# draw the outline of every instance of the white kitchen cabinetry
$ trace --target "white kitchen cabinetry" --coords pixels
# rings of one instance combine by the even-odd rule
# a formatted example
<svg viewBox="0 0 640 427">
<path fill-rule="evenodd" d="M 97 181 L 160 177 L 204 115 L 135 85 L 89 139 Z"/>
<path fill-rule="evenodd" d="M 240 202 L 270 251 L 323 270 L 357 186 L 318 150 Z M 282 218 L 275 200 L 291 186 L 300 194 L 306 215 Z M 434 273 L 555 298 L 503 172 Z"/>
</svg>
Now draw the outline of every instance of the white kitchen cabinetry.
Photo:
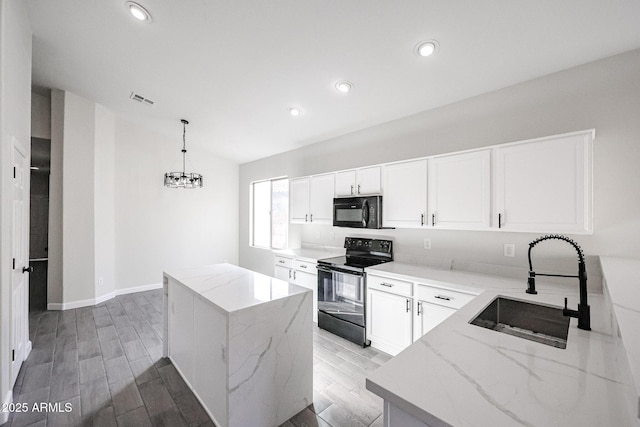
<svg viewBox="0 0 640 427">
<path fill-rule="evenodd" d="M 427 220 L 433 228 L 456 229 L 486 229 L 490 228 L 491 202 L 491 150 L 482 150 L 473 152 L 435 157 L 429 160 L 429 173 L 428 198 L 429 214 Z"/>
<path fill-rule="evenodd" d="M 317 263 L 279 255 L 275 256 L 274 276 L 279 279 L 284 280 L 309 289 L 313 291 L 313 321 L 317 323 L 317 312 L 318 300 L 317 296 L 318 292 L 317 285 Z"/>
<path fill-rule="evenodd" d="M 335 174 L 326 174 L 296 179 L 290 181 L 290 223 L 299 223 L 332 224 L 333 220 L 334 175 Z"/>
<path fill-rule="evenodd" d="M 413 341 L 417 340 L 423 335 L 438 325 L 475 297 L 477 295 L 452 290 L 440 287 L 431 286 L 420 283 L 416 283 L 414 288 L 416 305 L 413 330 L 414 332 Z"/>
<path fill-rule="evenodd" d="M 423 227 L 427 225 L 427 159 L 384 165 L 383 170 L 383 226 L 388 227 L 408 228 L 417 227 Z"/>
<path fill-rule="evenodd" d="M 593 130 L 503 146 L 495 147 L 496 215 L 494 224 L 501 229 L 511 231 L 587 233 L 592 231 L 591 214 L 591 179 Z"/>
<path fill-rule="evenodd" d="M 377 166 L 353 170 L 342 171 L 335 174 L 335 197 L 377 194 L 381 194 L 381 166 Z"/>
<path fill-rule="evenodd" d="M 367 337 L 371 342 L 372 346 L 393 355 L 397 354 L 412 343 L 412 332 L 413 300 L 411 296 L 412 283 L 371 275 L 367 276 L 367 316 L 366 323 Z"/>
</svg>

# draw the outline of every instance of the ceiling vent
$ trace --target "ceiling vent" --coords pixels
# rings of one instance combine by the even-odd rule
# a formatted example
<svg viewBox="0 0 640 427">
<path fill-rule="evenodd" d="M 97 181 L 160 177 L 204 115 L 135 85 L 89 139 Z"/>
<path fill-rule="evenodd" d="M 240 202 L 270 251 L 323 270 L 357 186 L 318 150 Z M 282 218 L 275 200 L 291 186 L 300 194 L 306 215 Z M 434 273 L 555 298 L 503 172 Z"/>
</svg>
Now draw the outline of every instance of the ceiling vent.
<svg viewBox="0 0 640 427">
<path fill-rule="evenodd" d="M 131 91 L 130 98 L 133 100 L 149 106 L 150 106 L 154 105 L 154 101 L 151 100 L 142 96 L 141 95 Z"/>
</svg>

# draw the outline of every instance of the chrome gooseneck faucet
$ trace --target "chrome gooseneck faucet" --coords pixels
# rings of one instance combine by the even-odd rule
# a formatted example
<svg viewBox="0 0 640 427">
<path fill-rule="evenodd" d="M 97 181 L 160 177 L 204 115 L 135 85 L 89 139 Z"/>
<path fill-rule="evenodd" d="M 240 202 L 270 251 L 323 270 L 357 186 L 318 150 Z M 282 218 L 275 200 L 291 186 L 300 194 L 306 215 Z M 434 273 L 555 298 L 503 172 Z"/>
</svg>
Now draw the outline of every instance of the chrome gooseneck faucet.
<svg viewBox="0 0 640 427">
<path fill-rule="evenodd" d="M 532 241 L 529 245 L 528 255 L 529 267 L 529 272 L 527 293 L 532 294 L 537 294 L 535 287 L 535 276 L 540 276 L 578 278 L 580 291 L 580 301 L 578 305 L 578 310 L 571 310 L 567 308 L 567 298 L 565 298 L 563 312 L 564 316 L 574 317 L 578 319 L 578 329 L 591 330 L 590 325 L 590 308 L 587 302 L 587 277 L 583 251 L 576 242 L 562 235 L 546 235 Z M 543 241 L 552 239 L 564 241 L 572 245 L 577 252 L 578 256 L 578 275 L 568 275 L 552 274 L 534 273 L 531 258 L 531 252 L 534 246 Z"/>
</svg>

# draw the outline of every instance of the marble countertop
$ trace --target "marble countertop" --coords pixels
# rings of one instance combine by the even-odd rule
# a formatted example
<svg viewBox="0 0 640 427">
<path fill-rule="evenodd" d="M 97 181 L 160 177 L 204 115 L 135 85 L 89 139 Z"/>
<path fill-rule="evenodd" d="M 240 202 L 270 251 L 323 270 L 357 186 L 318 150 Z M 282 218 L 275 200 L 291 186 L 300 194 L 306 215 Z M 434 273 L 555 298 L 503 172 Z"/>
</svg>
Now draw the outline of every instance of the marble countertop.
<svg viewBox="0 0 640 427">
<path fill-rule="evenodd" d="M 309 289 L 227 263 L 191 268 L 187 268 L 175 271 L 165 271 L 164 274 L 190 289 L 223 311 L 228 313 L 249 308 L 268 302 L 311 291 Z"/>
<path fill-rule="evenodd" d="M 329 258 L 344 255 L 345 253 L 345 249 L 337 248 L 294 248 L 296 249 L 277 250 L 273 251 L 275 255 L 279 255 L 298 258 L 297 259 L 309 262 L 316 262 L 320 259 Z"/>
<path fill-rule="evenodd" d="M 601 257 L 600 260 L 605 281 L 604 285 L 609 295 L 615 316 L 624 345 L 625 355 L 628 361 L 634 384 L 638 405 L 638 415 L 640 419 L 640 333 L 637 329 L 640 325 L 640 260 L 608 257 Z"/>
<path fill-rule="evenodd" d="M 390 275 L 406 273 L 417 280 L 439 281 L 483 290 L 478 296 L 442 323 L 367 377 L 367 388 L 406 412 L 432 426 L 462 426 L 513 425 L 536 426 L 563 425 L 637 425 L 637 404 L 634 400 L 633 385 L 617 357 L 619 342 L 612 334 L 610 310 L 602 294 L 589 294 L 592 331 L 577 330 L 577 319 L 571 319 L 566 349 L 558 349 L 469 324 L 497 295 L 561 307 L 568 296 L 570 308 L 576 308 L 579 297 L 578 280 L 567 279 L 567 285 L 549 284 L 539 278 L 536 283 L 537 295 L 526 294 L 526 277 L 520 280 L 454 271 L 440 270 L 395 263 L 369 268 L 368 272 L 383 271 Z"/>
</svg>

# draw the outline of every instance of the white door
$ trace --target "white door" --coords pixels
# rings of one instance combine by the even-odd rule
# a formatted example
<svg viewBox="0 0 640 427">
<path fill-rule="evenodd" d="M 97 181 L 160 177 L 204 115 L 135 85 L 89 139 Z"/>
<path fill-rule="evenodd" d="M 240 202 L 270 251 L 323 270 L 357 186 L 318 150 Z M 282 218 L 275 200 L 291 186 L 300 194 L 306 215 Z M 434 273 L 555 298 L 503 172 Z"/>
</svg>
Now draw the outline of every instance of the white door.
<svg viewBox="0 0 640 427">
<path fill-rule="evenodd" d="M 418 160 L 388 165 L 383 167 L 383 225 L 389 227 L 422 227 L 427 225 L 427 160 Z"/>
<path fill-rule="evenodd" d="M 309 178 L 302 178 L 298 179 L 290 180 L 290 223 L 306 223 L 309 219 Z"/>
<path fill-rule="evenodd" d="M 486 229 L 490 227 L 491 196 L 490 191 L 491 186 L 490 149 L 474 152 L 430 158 L 429 169 L 429 208 L 430 214 L 427 219 L 430 225 L 436 228 L 471 229 Z"/>
<path fill-rule="evenodd" d="M 358 169 L 356 175 L 356 192 L 358 195 L 377 194 L 381 194 L 381 167 L 377 166 L 368 168 Z"/>
<path fill-rule="evenodd" d="M 367 294 L 367 337 L 371 342 L 372 346 L 394 356 L 412 343 L 412 299 L 402 296 L 374 290 L 369 290 Z"/>
<path fill-rule="evenodd" d="M 496 148 L 496 212 L 499 217 L 494 219 L 501 229 L 538 232 L 587 232 L 591 230 L 590 212 L 591 208 L 591 186 L 590 179 L 592 131 L 560 136 L 503 147 Z"/>
<path fill-rule="evenodd" d="M 310 211 L 309 222 L 316 224 L 333 224 L 333 209 L 334 187 L 334 174 L 328 174 L 324 175 L 316 176 L 311 177 L 309 186 L 310 188 Z"/>
<path fill-rule="evenodd" d="M 429 303 L 421 300 L 417 301 L 417 306 L 414 330 L 414 341 L 418 339 L 441 323 L 450 316 L 456 312 L 456 309 L 451 308 Z"/>
<path fill-rule="evenodd" d="M 349 170 L 335 173 L 335 197 L 351 196 L 356 195 L 355 180 L 356 182 L 356 174 L 355 170 Z"/>
<path fill-rule="evenodd" d="M 28 253 L 29 211 L 29 163 L 27 159 L 27 150 L 13 137 L 13 194 L 12 265 L 12 296 L 11 319 L 11 348 L 12 352 L 11 373 L 11 384 L 14 384 L 21 366 L 27 355 L 28 331 L 28 276 L 23 269 L 29 269 Z"/>
</svg>

